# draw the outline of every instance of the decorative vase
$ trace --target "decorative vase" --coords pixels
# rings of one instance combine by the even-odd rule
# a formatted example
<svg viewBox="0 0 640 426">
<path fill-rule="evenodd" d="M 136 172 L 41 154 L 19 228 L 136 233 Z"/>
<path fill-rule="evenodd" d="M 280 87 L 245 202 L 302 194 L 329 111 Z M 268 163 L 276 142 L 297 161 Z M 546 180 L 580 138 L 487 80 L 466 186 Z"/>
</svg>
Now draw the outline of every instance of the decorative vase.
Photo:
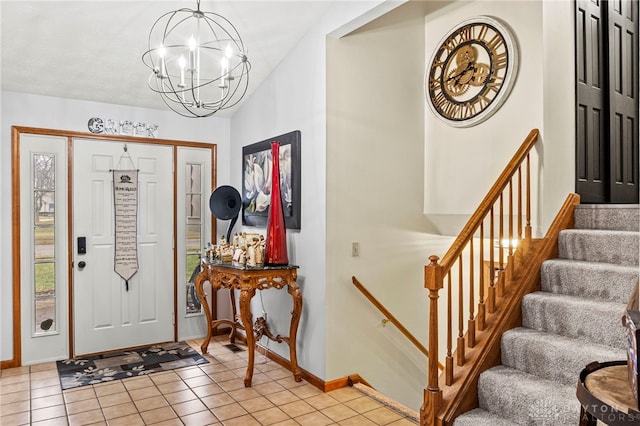
<svg viewBox="0 0 640 426">
<path fill-rule="evenodd" d="M 288 265 L 288 260 L 286 238 L 286 229 L 284 215 L 284 210 L 281 196 L 280 183 L 279 156 L 279 142 L 271 142 L 272 162 L 272 176 L 271 199 L 268 214 L 264 260 L 265 265 Z"/>
</svg>

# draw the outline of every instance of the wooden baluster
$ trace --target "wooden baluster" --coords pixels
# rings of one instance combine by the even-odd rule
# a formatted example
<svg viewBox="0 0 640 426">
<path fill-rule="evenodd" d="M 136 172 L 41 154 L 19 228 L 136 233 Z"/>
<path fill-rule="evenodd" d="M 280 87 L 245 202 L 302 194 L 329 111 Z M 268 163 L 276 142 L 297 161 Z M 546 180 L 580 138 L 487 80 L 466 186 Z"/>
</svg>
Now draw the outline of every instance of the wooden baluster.
<svg viewBox="0 0 640 426">
<path fill-rule="evenodd" d="M 504 258 L 503 254 L 504 254 L 503 248 L 504 236 L 504 217 L 503 210 L 504 206 L 503 197 L 503 193 L 500 193 L 499 202 L 499 250 L 498 254 L 499 258 L 499 269 L 500 271 L 504 270 Z"/>
<path fill-rule="evenodd" d="M 519 268 L 522 263 L 522 257 L 523 253 L 522 242 L 523 237 L 522 218 L 523 213 L 522 206 L 522 166 L 518 166 L 518 190 L 517 213 L 517 238 L 516 255 L 515 259 L 516 263 L 515 267 Z"/>
<path fill-rule="evenodd" d="M 501 191 L 499 201 L 500 199 L 500 212 L 498 215 L 499 224 L 498 235 L 498 274 L 496 290 L 498 296 L 500 297 L 504 296 L 504 201 L 503 194 Z"/>
<path fill-rule="evenodd" d="M 514 269 L 513 248 L 514 235 L 513 230 L 513 182 L 512 178 L 509 182 L 509 189 L 508 212 L 508 252 L 506 269 L 506 275 L 505 279 L 507 283 L 511 283 L 513 276 Z"/>
<path fill-rule="evenodd" d="M 490 234 L 489 238 L 490 258 L 489 262 L 490 274 L 489 273 L 490 282 L 488 298 L 488 307 L 489 313 L 494 313 L 495 309 L 495 274 L 494 251 L 494 208 L 492 205 L 490 215 Z"/>
<path fill-rule="evenodd" d="M 498 285 L 497 292 L 500 297 L 504 296 L 505 291 L 504 280 L 504 272 L 505 268 L 504 261 L 504 208 L 503 193 L 501 191 L 499 199 L 499 246 L 499 254 L 498 252 L 499 260 Z"/>
<path fill-rule="evenodd" d="M 521 165 L 518 169 L 518 206 L 517 210 L 518 216 L 518 241 L 522 240 L 523 236 L 522 221 L 522 169 Z"/>
<path fill-rule="evenodd" d="M 475 294 L 474 287 L 474 242 L 472 236 L 469 246 L 469 312 L 469 316 L 467 334 L 467 343 L 468 347 L 473 348 L 475 345 L 475 341 L 476 321 L 474 315 Z"/>
<path fill-rule="evenodd" d="M 428 349 L 429 353 L 428 372 L 428 380 L 427 389 L 424 390 L 423 404 L 421 408 L 421 424 L 435 425 L 437 415 L 440 410 L 442 402 L 442 391 L 439 387 L 438 380 L 438 302 L 438 292 L 443 286 L 442 266 L 438 264 L 438 256 L 433 255 L 429 257 L 431 263 L 425 266 L 425 286 L 429 291 L 429 340 Z"/>
<path fill-rule="evenodd" d="M 464 365 L 465 354 L 464 349 L 464 304 L 463 297 L 464 293 L 463 282 L 464 282 L 463 275 L 463 269 L 462 254 L 458 258 L 459 273 L 458 282 L 458 329 L 457 346 L 456 350 L 457 354 L 457 365 L 460 366 Z"/>
<path fill-rule="evenodd" d="M 445 381 L 446 385 L 450 386 L 453 382 L 453 368 L 452 345 L 452 336 L 453 332 L 452 327 L 452 279 L 450 271 L 447 275 L 447 353 L 445 363 Z"/>
<path fill-rule="evenodd" d="M 479 285 L 479 289 L 478 320 L 478 329 L 481 331 L 485 329 L 485 310 L 484 289 L 485 285 L 484 244 L 484 220 L 480 224 L 480 232 L 479 236 L 480 240 L 479 255 L 479 270 L 480 272 L 479 277 L 480 281 Z"/>
<path fill-rule="evenodd" d="M 531 199 L 530 176 L 530 154 L 527 154 L 526 161 L 526 196 L 525 203 L 526 207 L 525 228 L 524 251 L 523 255 L 527 253 L 530 246 L 532 234 L 531 223 Z"/>
</svg>

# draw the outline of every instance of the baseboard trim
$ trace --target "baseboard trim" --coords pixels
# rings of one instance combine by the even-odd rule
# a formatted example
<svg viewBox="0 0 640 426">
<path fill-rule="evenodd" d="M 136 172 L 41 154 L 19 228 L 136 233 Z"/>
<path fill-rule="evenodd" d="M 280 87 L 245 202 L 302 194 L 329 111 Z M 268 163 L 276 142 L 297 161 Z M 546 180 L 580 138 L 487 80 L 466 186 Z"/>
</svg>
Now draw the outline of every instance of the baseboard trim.
<svg viewBox="0 0 640 426">
<path fill-rule="evenodd" d="M 6 360 L 0 361 L 0 370 L 2 370 L 12 368 L 19 367 L 19 363 L 12 359 L 13 360 Z"/>
<path fill-rule="evenodd" d="M 346 377 L 340 378 L 326 382 L 314 375 L 301 368 L 302 378 L 323 392 L 328 392 L 342 388 L 352 386 L 357 382 L 372 388 L 372 386 L 357 374 L 353 374 Z M 256 345 L 256 350 L 263 355 L 283 367 L 290 370 L 291 366 L 290 361 L 283 357 L 260 345 Z"/>
<path fill-rule="evenodd" d="M 256 350 L 271 360 L 283 367 L 290 370 L 291 366 L 290 361 L 283 357 L 267 349 L 260 345 L 256 345 Z M 321 379 L 307 371 L 301 368 L 300 367 L 302 378 L 315 387 L 323 391 L 324 389 L 325 382 Z"/>
<path fill-rule="evenodd" d="M 325 382 L 324 387 L 324 392 L 328 392 L 345 387 L 352 386 L 357 383 L 365 385 L 373 389 L 371 385 L 358 374 L 353 374 L 346 377 L 336 379 L 331 381 Z"/>
</svg>

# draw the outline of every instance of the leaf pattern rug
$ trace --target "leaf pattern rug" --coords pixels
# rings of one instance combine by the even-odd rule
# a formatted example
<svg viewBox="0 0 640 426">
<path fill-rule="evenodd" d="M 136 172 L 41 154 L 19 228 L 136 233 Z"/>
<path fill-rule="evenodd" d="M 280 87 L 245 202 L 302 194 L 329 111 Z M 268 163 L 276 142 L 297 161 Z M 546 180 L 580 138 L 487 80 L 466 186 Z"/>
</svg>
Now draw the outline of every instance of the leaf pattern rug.
<svg viewBox="0 0 640 426">
<path fill-rule="evenodd" d="M 106 353 L 83 358 L 75 358 L 56 362 L 61 385 L 63 390 L 76 387 L 112 381 L 130 377 L 134 377 L 162 371 L 208 363 L 205 359 L 185 342 L 177 342 L 158 345 L 132 350 Z"/>
</svg>

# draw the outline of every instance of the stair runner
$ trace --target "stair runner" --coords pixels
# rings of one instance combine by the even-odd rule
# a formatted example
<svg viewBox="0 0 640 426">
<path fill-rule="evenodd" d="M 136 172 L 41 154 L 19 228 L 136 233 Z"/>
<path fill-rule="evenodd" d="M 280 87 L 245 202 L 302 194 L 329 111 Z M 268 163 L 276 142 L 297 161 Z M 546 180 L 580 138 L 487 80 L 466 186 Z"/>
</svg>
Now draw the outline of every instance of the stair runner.
<svg viewBox="0 0 640 426">
<path fill-rule="evenodd" d="M 634 287 L 639 280 L 640 205 L 578 205 L 574 213 L 575 229 L 562 231 L 559 236 L 559 258 L 544 262 L 541 269 L 541 291 L 526 295 L 522 303 L 522 326 L 504 333 L 501 340 L 501 364 L 482 373 L 478 383 L 479 408 L 464 413 L 455 420 L 454 426 L 553 425 L 578 425 L 580 405 L 576 397 L 576 387 L 580 371 L 589 363 L 626 359 L 624 330 L 620 321 Z"/>
</svg>

